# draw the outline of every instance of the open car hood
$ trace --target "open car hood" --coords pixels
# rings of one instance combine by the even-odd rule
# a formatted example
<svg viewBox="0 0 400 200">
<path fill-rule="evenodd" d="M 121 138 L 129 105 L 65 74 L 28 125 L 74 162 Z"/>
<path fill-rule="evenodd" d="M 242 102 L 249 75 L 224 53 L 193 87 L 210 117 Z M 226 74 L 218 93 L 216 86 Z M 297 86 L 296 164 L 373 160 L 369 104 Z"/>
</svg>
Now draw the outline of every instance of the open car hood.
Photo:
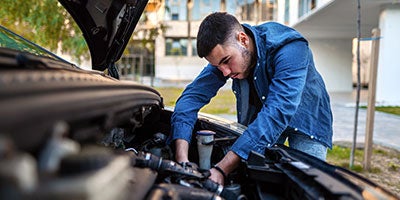
<svg viewBox="0 0 400 200">
<path fill-rule="evenodd" d="M 92 69 L 102 71 L 106 69 L 110 66 L 113 66 L 115 62 L 119 60 L 146 5 L 149 0 L 58 0 L 72 16 L 82 31 L 91 53 L 92 63 Z"/>
</svg>

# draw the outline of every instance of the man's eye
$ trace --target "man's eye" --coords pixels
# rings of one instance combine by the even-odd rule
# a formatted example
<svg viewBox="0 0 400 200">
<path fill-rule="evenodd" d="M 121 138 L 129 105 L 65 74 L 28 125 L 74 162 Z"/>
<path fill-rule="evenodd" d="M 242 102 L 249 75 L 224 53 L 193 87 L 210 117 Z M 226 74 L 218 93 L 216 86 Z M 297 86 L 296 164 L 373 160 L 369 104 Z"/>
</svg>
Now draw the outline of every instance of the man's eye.
<svg viewBox="0 0 400 200">
<path fill-rule="evenodd" d="M 224 61 L 223 64 L 228 64 L 229 63 L 229 59 L 228 59 Z"/>
</svg>

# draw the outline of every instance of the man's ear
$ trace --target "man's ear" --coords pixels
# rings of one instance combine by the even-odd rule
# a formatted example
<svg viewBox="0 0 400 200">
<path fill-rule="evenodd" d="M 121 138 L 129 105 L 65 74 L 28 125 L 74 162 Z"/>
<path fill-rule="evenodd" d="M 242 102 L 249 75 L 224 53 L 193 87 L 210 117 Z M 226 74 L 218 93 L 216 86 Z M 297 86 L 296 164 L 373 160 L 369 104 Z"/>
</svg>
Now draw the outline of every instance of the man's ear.
<svg viewBox="0 0 400 200">
<path fill-rule="evenodd" d="M 238 33 L 238 39 L 239 43 L 245 47 L 246 48 L 247 48 L 249 44 L 249 40 L 247 35 L 245 34 L 247 33 L 245 33 L 241 31 L 241 32 Z"/>
</svg>

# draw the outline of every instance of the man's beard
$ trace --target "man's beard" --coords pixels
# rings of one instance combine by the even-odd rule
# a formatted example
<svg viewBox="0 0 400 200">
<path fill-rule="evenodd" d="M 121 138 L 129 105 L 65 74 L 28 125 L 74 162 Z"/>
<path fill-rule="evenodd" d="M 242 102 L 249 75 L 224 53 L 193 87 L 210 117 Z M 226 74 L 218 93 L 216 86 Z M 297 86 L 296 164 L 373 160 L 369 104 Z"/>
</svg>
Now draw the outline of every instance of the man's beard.
<svg viewBox="0 0 400 200">
<path fill-rule="evenodd" d="M 252 68 L 255 66 L 256 62 L 256 58 L 254 54 L 255 53 L 252 53 L 246 48 L 240 45 L 238 45 L 243 59 L 244 61 L 244 65 L 248 65 L 247 66 L 243 66 L 243 68 L 246 68 L 244 72 L 243 73 L 245 76 L 246 77 L 248 76 Z"/>
</svg>

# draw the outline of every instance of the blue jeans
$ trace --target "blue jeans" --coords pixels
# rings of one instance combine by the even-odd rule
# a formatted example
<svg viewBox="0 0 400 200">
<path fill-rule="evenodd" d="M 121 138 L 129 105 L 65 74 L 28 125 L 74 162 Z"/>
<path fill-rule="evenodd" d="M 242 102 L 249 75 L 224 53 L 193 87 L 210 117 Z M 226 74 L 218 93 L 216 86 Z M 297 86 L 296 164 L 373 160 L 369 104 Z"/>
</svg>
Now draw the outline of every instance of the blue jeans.
<svg viewBox="0 0 400 200">
<path fill-rule="evenodd" d="M 327 151 L 327 147 L 321 143 L 307 135 L 299 131 L 295 131 L 294 129 L 292 130 L 287 130 L 282 133 L 277 142 L 279 144 L 284 144 L 287 138 L 289 146 L 289 147 L 303 152 L 318 158 L 324 161 L 326 160 Z"/>
</svg>

